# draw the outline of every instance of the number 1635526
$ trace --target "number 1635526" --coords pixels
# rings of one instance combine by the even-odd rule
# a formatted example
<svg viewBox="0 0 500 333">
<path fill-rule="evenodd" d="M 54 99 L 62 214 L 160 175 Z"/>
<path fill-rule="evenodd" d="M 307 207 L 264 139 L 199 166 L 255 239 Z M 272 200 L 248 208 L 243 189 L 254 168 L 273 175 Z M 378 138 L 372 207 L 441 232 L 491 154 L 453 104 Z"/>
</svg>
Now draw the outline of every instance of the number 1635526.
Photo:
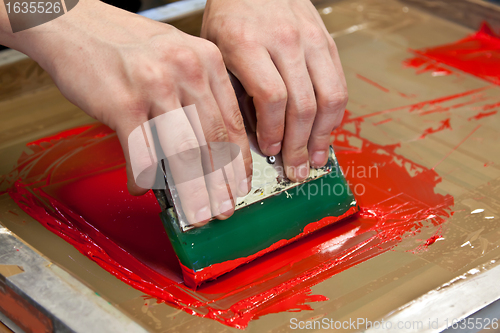
<svg viewBox="0 0 500 333">
<path fill-rule="evenodd" d="M 61 7 L 61 3 L 57 2 L 51 3 L 53 2 L 5 2 L 6 9 L 8 14 L 14 13 L 17 14 L 21 13 L 24 14 L 30 13 L 33 14 L 37 13 L 42 14 L 51 14 L 55 13 L 56 14 L 60 13 L 62 9 Z"/>
</svg>

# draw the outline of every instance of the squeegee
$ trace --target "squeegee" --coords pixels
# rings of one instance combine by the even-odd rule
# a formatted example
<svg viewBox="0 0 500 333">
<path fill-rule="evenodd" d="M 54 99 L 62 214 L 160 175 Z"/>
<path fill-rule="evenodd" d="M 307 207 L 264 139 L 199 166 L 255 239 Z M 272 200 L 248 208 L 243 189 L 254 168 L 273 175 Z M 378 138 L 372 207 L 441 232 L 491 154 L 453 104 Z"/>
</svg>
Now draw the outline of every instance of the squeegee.
<svg viewBox="0 0 500 333">
<path fill-rule="evenodd" d="M 248 124 L 249 114 L 255 112 L 250 98 L 245 93 L 240 83 L 230 75 L 245 120 L 253 161 L 253 171 L 252 188 L 248 195 L 237 200 L 234 214 L 226 220 L 213 220 L 201 227 L 195 228 L 187 222 L 180 206 L 177 194 L 167 186 L 165 190 L 154 190 L 155 194 L 162 209 L 160 216 L 182 269 L 184 281 L 187 286 L 195 288 L 205 281 L 211 280 L 244 264 L 357 212 L 359 207 L 340 168 L 332 148 L 330 147 L 328 162 L 324 167 L 316 169 L 311 168 L 308 178 L 300 183 L 290 181 L 283 173 L 283 162 L 280 154 L 270 157 L 263 155 L 259 150 L 255 134 Z M 256 170 L 263 167 L 267 170 Z"/>
</svg>

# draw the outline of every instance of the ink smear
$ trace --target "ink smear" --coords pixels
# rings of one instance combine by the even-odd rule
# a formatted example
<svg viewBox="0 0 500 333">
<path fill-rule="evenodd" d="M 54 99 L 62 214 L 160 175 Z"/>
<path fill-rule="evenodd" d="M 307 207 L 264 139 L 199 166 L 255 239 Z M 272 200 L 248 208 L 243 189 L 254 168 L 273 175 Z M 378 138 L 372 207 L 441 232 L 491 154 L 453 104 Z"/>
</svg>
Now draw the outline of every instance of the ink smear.
<svg viewBox="0 0 500 333">
<path fill-rule="evenodd" d="M 405 238 L 419 232 L 426 224 L 438 226 L 450 215 L 453 197 L 434 193 L 434 187 L 441 180 L 436 172 L 419 165 L 395 153 L 396 146 L 383 146 L 372 143 L 360 137 L 359 129 L 354 133 L 344 128 L 351 123 L 358 125 L 363 120 L 353 119 L 347 113 L 342 127 L 336 130 L 333 142 L 338 159 L 358 199 L 361 210 L 357 215 L 329 226 L 298 241 L 277 250 L 203 285 L 194 292 L 182 283 L 181 270 L 158 215 L 160 209 L 152 192 L 140 197 L 130 196 L 127 191 L 123 153 L 115 133 L 106 126 L 99 124 L 79 128 L 28 144 L 34 154 L 21 156 L 16 167 L 8 177 L 12 183 L 9 193 L 22 209 L 50 230 L 72 244 L 75 248 L 121 280 L 155 298 L 192 314 L 213 319 L 232 327 L 245 328 L 250 320 L 269 313 L 312 309 L 305 303 L 328 300 L 325 296 L 310 294 L 310 287 L 341 271 L 391 249 Z M 363 166 L 371 175 L 359 175 L 359 166 Z"/>
<path fill-rule="evenodd" d="M 418 73 L 432 70 L 434 75 L 443 75 L 441 74 L 434 74 L 437 71 L 449 71 L 436 65 L 436 63 L 442 63 L 478 77 L 500 86 L 500 36 L 494 33 L 487 23 L 483 23 L 479 31 L 451 44 L 412 51 L 418 56 L 405 62 L 405 66 L 419 68 Z"/>
</svg>

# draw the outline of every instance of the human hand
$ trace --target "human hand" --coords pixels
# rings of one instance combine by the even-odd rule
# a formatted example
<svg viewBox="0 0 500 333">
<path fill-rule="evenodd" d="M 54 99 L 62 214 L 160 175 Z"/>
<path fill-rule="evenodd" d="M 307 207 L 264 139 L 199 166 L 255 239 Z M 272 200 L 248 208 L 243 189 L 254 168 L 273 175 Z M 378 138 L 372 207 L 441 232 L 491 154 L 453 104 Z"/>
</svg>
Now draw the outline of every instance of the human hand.
<svg viewBox="0 0 500 333">
<path fill-rule="evenodd" d="M 249 192 L 251 181 L 251 155 L 241 115 L 222 57 L 217 47 L 209 41 L 188 35 L 168 25 L 150 20 L 97 1 L 82 1 L 73 10 L 53 21 L 16 34 L 18 48 L 29 55 L 48 71 L 65 97 L 96 119 L 115 129 L 126 156 L 129 192 L 136 195 L 144 194 L 148 189 L 137 185 L 132 170 L 133 164 L 148 171 L 142 174 L 147 178 L 154 177 L 155 167 L 151 168 L 151 160 L 147 151 L 134 151 L 134 147 L 129 147 L 130 133 L 152 119 L 157 129 L 161 147 L 168 158 L 174 179 L 190 174 L 203 175 L 200 147 L 207 143 L 232 142 L 240 147 L 243 158 L 240 163 L 234 162 L 225 174 L 232 191 L 230 196 L 222 173 L 196 178 L 182 184 L 176 184 L 185 214 L 189 222 L 196 225 L 203 225 L 213 216 L 223 219 L 233 215 L 236 196 L 243 196 Z M 179 108 L 195 104 L 200 126 L 193 125 L 192 114 L 185 113 Z M 169 158 L 187 150 L 192 152 L 175 159 Z M 147 184 L 149 179 L 142 179 L 141 184 Z"/>
<path fill-rule="evenodd" d="M 309 175 L 309 166 L 320 167 L 327 163 L 330 132 L 340 125 L 347 102 L 347 89 L 345 79 L 335 44 L 325 27 L 318 13 L 309 0 L 208 0 L 204 15 L 202 30 L 202 36 L 215 43 L 220 49 L 227 67 L 240 81 L 247 92 L 253 99 L 257 115 L 257 135 L 259 146 L 262 152 L 270 156 L 275 155 L 281 150 L 287 176 L 294 181 L 304 180 Z"/>
</svg>

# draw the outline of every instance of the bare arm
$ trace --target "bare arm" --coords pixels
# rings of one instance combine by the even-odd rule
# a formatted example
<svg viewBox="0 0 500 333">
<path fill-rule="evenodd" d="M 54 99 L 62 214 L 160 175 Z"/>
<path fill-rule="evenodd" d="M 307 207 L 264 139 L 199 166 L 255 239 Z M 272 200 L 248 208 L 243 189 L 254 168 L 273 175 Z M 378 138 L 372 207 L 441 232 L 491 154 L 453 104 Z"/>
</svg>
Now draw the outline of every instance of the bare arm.
<svg viewBox="0 0 500 333">
<path fill-rule="evenodd" d="M 129 151 L 129 136 L 132 131 L 155 117 L 163 151 L 169 156 L 191 148 L 196 150 L 200 143 L 195 129 L 186 114 L 179 114 L 164 121 L 157 117 L 191 104 L 196 106 L 204 137 L 207 142 L 231 142 L 237 144 L 243 153 L 244 165 L 235 165 L 232 182 L 236 184 L 234 196 L 247 194 L 250 188 L 251 160 L 248 142 L 237 103 L 220 51 L 212 42 L 186 34 L 169 25 L 153 21 L 94 0 L 81 0 L 76 7 L 59 18 L 27 30 L 12 33 L 4 9 L 0 18 L 0 43 L 23 52 L 39 63 L 51 76 L 65 97 L 91 116 L 116 130 L 127 160 L 128 184 L 129 191 L 136 196 L 145 193 L 148 189 L 138 185 L 132 173 Z M 212 179 L 210 184 L 202 177 L 191 181 L 181 189 L 186 199 L 181 202 L 189 221 L 195 224 L 205 224 L 210 217 L 226 218 L 233 214 L 234 204 L 229 199 L 223 179 Z M 201 168 L 201 154 L 191 154 L 186 158 L 174 161 L 171 167 L 184 172 Z M 145 165 L 151 162 L 148 156 L 138 152 L 134 163 Z"/>
</svg>

